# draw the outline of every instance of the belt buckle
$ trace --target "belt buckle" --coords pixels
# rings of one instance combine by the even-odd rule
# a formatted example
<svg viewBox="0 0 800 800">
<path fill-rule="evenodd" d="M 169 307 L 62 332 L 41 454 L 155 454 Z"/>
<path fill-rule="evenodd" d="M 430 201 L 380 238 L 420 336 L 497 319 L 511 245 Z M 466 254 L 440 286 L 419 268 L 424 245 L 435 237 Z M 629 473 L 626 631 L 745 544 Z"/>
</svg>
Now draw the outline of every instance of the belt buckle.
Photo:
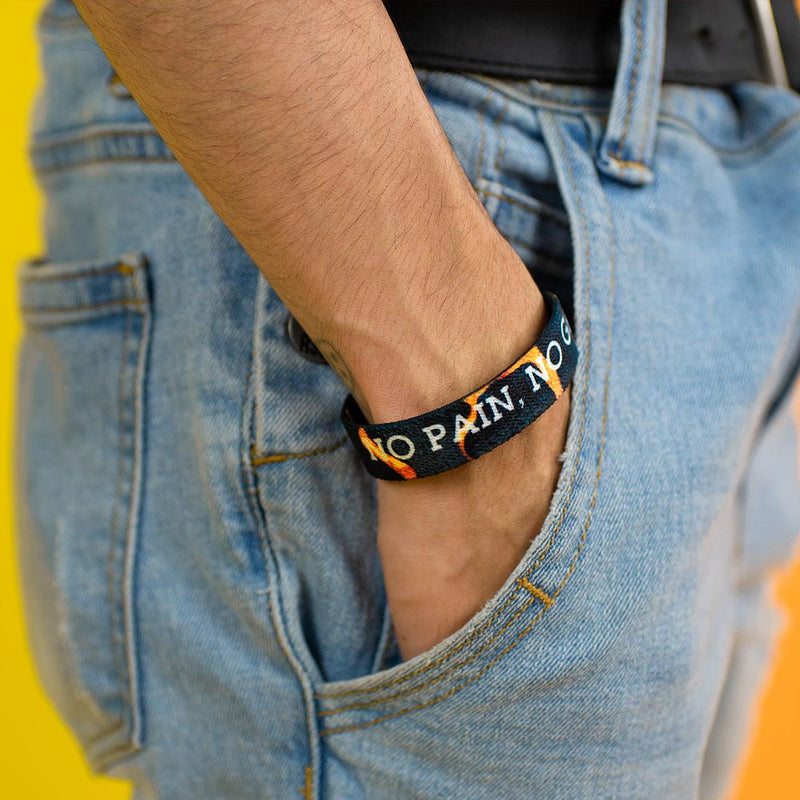
<svg viewBox="0 0 800 800">
<path fill-rule="evenodd" d="M 773 12 L 770 0 L 750 0 L 750 4 L 755 19 L 762 58 L 769 82 L 780 87 L 789 88 L 790 85 Z"/>
</svg>

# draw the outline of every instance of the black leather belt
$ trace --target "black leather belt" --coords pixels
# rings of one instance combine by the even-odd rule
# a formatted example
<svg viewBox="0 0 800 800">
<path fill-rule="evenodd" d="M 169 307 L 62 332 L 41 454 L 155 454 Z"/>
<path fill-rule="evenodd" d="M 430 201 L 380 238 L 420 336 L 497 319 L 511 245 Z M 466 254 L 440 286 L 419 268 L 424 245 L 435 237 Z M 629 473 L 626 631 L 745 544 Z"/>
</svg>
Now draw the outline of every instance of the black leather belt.
<svg viewBox="0 0 800 800">
<path fill-rule="evenodd" d="M 613 86 L 620 44 L 619 20 L 620 3 L 612 0 L 535 0 L 527 2 L 508 2 L 504 0 L 383 0 L 412 64 L 419 67 L 475 72 L 498 76 L 602 86 Z M 790 85 L 800 91 L 800 22 L 793 0 L 771 0 L 772 15 L 767 11 L 766 25 L 777 31 L 780 47 L 769 53 L 769 32 L 754 0 L 672 0 L 668 3 L 664 82 L 721 87 L 741 81 L 777 82 L 769 58 L 783 60 Z"/>
</svg>

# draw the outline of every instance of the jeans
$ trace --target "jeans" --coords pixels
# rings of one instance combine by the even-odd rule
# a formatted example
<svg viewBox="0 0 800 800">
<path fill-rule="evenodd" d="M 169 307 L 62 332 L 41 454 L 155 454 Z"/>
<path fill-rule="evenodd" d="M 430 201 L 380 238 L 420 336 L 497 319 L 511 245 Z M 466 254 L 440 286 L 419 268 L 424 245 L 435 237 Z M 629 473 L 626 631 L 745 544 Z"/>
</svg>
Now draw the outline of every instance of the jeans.
<svg viewBox="0 0 800 800">
<path fill-rule="evenodd" d="M 131 99 L 69 2 L 52 0 L 39 26 L 45 79 L 33 120 L 32 161 L 46 199 L 46 257 L 21 265 L 20 302 L 26 330 L 19 357 L 16 465 L 19 550 L 31 644 L 43 683 L 96 770 L 133 781 L 135 798 L 317 798 L 321 800 L 721 798 L 730 782 L 781 619 L 767 593 L 770 570 L 789 558 L 800 522 L 790 390 L 800 359 L 800 95 L 769 85 L 743 82 L 724 90 L 660 83 L 664 3 L 628 0 L 623 9 L 623 46 L 614 90 L 416 68 L 419 81 L 486 210 L 542 288 L 559 294 L 580 350 L 561 474 L 543 528 L 503 587 L 467 625 L 430 650 L 402 663 L 393 637 L 376 546 L 376 486 L 346 439 L 338 414 L 348 390 L 332 370 L 303 356 L 286 335 L 287 310 Z"/>
</svg>

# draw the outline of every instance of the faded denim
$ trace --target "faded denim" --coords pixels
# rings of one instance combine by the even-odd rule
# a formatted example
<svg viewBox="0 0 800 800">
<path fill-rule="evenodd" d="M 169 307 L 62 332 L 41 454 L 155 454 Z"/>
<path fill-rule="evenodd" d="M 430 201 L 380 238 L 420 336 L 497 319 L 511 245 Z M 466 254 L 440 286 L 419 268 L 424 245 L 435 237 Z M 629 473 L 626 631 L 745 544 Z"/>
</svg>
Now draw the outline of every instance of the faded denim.
<svg viewBox="0 0 800 800">
<path fill-rule="evenodd" d="M 40 24 L 45 81 L 34 113 L 31 158 L 46 197 L 46 257 L 22 266 L 19 298 L 27 329 L 20 353 L 17 432 L 18 540 L 31 642 L 43 683 L 96 769 L 135 782 L 135 798 L 317 798 L 323 800 L 722 798 L 739 754 L 780 623 L 767 591 L 770 571 L 790 557 L 799 525 L 796 439 L 788 402 L 800 355 L 800 95 L 750 82 L 722 90 L 660 84 L 664 4 L 645 0 L 625 3 L 623 50 L 614 91 L 417 68 L 421 84 L 486 210 L 542 286 L 560 295 L 580 351 L 562 470 L 544 527 L 504 587 L 467 625 L 431 650 L 401 664 L 391 632 L 376 545 L 376 486 L 347 442 L 338 415 L 347 390 L 330 369 L 301 357 L 285 335 L 286 309 L 132 101 L 69 2 L 53 0 Z"/>
</svg>

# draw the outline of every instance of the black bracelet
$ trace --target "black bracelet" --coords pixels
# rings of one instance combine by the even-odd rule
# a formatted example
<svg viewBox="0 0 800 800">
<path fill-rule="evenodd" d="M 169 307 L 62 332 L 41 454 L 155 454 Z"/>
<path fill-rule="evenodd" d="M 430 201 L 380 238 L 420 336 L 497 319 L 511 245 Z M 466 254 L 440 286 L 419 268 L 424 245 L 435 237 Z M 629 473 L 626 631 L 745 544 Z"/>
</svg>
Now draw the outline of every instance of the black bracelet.
<svg viewBox="0 0 800 800">
<path fill-rule="evenodd" d="M 430 476 L 459 466 L 485 454 L 520 432 L 554 403 L 570 382 L 574 374 L 579 353 L 571 329 L 556 294 L 545 292 L 544 296 L 551 309 L 550 319 L 534 345 L 488 383 L 459 399 L 426 413 L 394 422 L 369 424 L 352 395 L 347 396 L 341 414 L 343 424 L 367 471 L 375 477 L 386 480 L 410 480 Z"/>
</svg>

